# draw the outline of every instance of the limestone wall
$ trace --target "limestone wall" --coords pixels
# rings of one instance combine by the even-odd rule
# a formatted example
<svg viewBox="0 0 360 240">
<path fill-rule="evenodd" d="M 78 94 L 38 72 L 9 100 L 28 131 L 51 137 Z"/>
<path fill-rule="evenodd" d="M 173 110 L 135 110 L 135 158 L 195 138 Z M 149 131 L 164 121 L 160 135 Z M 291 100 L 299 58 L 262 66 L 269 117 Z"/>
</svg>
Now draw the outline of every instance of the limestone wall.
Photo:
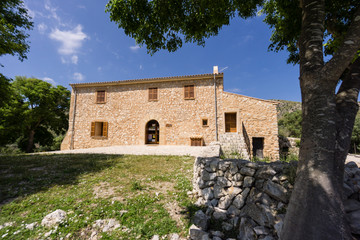
<svg viewBox="0 0 360 240">
<path fill-rule="evenodd" d="M 219 108 L 221 113 L 219 116 L 219 134 L 225 134 L 225 118 L 224 116 L 226 112 L 236 112 L 238 117 L 237 128 L 237 132 L 242 135 L 244 130 L 249 137 L 251 152 L 252 150 L 252 138 L 257 137 L 264 138 L 264 156 L 274 160 L 279 159 L 279 155 L 278 132 L 276 102 L 263 100 L 245 96 L 226 92 L 223 91 L 219 99 Z M 252 157 L 253 153 L 252 152 L 248 154 Z"/>
<path fill-rule="evenodd" d="M 217 158 L 197 158 L 194 165 L 194 193 L 198 198 L 197 205 L 206 207 L 204 211 L 199 210 L 195 215 L 193 220 L 195 225 L 190 228 L 190 239 L 209 239 L 218 240 L 232 238 L 241 240 L 264 239 L 278 239 L 281 231 L 287 207 L 293 187 L 296 170 L 296 164 L 290 164 L 275 162 L 269 164 L 259 162 L 255 163 L 244 160 L 221 160 Z M 360 170 L 354 162 L 347 164 L 345 169 L 344 190 L 346 199 L 344 203 L 353 234 L 360 234 L 360 191 Z"/>
<path fill-rule="evenodd" d="M 69 149 L 73 138 L 73 149 L 121 145 L 145 145 L 146 125 L 150 120 L 158 121 L 160 128 L 159 145 L 190 145 L 191 137 L 203 137 L 204 145 L 208 145 L 216 140 L 214 79 L 212 74 L 199 75 L 171 78 L 138 80 L 138 82 L 126 81 L 103 83 L 85 83 L 72 85 L 76 92 L 76 103 L 75 102 L 75 91 L 72 92 L 69 119 L 69 130 L 62 144 L 61 149 Z M 244 124 L 251 140 L 252 137 L 261 137 L 265 138 L 264 155 L 274 159 L 278 158 L 277 122 L 276 115 L 276 107 L 274 102 L 262 100 L 224 92 L 223 87 L 223 74 L 216 75 L 219 136 L 230 134 L 225 132 L 224 113 L 237 111 L 237 133 L 241 139 L 243 135 L 242 126 Z M 108 122 L 108 136 L 104 138 L 91 137 L 91 125 L 93 121 Z M 195 85 L 195 98 L 191 100 L 184 99 L 184 85 Z M 106 90 L 106 102 L 101 104 L 96 103 L 95 99 L 97 90 Z M 148 88 L 158 88 L 158 101 L 148 101 Z M 74 133 L 72 133 L 73 121 L 73 113 L 76 104 Z M 202 119 L 207 119 L 208 125 L 203 127 Z"/>
</svg>

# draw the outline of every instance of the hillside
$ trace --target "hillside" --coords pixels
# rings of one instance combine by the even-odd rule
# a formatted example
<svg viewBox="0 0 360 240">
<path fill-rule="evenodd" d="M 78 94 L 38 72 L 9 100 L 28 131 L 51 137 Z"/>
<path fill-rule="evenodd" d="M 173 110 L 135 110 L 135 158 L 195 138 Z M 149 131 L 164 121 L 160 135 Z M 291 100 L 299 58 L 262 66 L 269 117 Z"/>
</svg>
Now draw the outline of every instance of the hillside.
<svg viewBox="0 0 360 240">
<path fill-rule="evenodd" d="M 273 101 L 275 101 L 279 102 L 278 107 L 277 105 L 278 119 L 279 119 L 284 116 L 284 114 L 291 112 L 298 111 L 296 110 L 301 110 L 301 102 L 290 101 L 284 100 L 278 100 L 274 99 Z"/>
</svg>

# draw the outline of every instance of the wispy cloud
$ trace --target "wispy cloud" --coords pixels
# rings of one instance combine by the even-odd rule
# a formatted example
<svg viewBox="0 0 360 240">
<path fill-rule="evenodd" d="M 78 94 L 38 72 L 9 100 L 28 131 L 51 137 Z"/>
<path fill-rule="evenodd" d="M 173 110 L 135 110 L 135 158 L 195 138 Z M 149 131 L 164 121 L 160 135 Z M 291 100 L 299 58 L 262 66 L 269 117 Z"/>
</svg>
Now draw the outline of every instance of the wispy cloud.
<svg viewBox="0 0 360 240">
<path fill-rule="evenodd" d="M 135 52 L 140 49 L 140 46 L 138 45 L 133 45 L 135 46 L 131 46 L 129 47 L 131 51 Z"/>
<path fill-rule="evenodd" d="M 222 68 L 218 71 L 221 72 L 222 72 L 230 67 L 227 66 Z"/>
<path fill-rule="evenodd" d="M 241 37 L 240 42 L 239 40 L 239 45 L 242 45 L 247 43 L 253 40 L 254 38 L 254 36 L 249 34 L 248 35 Z"/>
<path fill-rule="evenodd" d="M 58 84 L 53 80 L 53 79 L 48 77 L 45 77 L 41 79 L 55 86 Z"/>
<path fill-rule="evenodd" d="M 47 25 L 45 23 L 41 23 L 37 25 L 37 30 L 38 30 L 40 34 L 44 34 L 47 29 Z"/>
<path fill-rule="evenodd" d="M 78 72 L 75 72 L 73 75 L 73 79 L 80 82 L 85 80 L 85 76 L 82 74 Z"/>
<path fill-rule="evenodd" d="M 143 65 L 139 65 L 139 69 L 142 70 L 143 69 Z"/>
<path fill-rule="evenodd" d="M 60 23 L 61 23 L 61 20 L 57 13 L 57 8 L 53 7 L 51 4 L 50 0 L 45 0 L 45 3 L 44 8 L 51 14 L 47 16 L 49 17 L 47 18 L 52 18 L 56 20 Z"/>
<path fill-rule="evenodd" d="M 230 88 L 232 89 L 227 89 L 228 92 L 236 93 L 240 93 L 243 92 L 241 89 L 237 88 Z"/>
<path fill-rule="evenodd" d="M 71 58 L 71 62 L 74 64 L 77 64 L 78 62 L 78 56 L 77 55 L 73 55 Z"/>
</svg>

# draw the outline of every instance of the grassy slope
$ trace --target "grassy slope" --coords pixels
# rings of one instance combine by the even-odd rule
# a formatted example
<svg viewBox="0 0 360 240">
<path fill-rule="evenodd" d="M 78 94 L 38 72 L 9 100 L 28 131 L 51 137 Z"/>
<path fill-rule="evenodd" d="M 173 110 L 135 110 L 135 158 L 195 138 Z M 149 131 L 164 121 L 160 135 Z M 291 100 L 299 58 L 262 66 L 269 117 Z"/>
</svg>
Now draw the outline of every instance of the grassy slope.
<svg viewBox="0 0 360 240">
<path fill-rule="evenodd" d="M 194 210 L 191 200 L 187 196 L 186 192 L 192 189 L 191 182 L 193 158 L 189 157 L 155 156 L 127 156 L 93 155 L 81 154 L 77 155 L 41 155 L 0 156 L 0 225 L 9 222 L 14 222 L 14 226 L 0 229 L 0 237 L 7 233 L 5 239 L 44 239 L 44 234 L 50 230 L 39 225 L 32 231 L 25 229 L 25 224 L 36 222 L 40 224 L 43 217 L 59 208 L 68 213 L 66 221 L 58 227 L 56 231 L 50 235 L 50 239 L 58 239 L 71 233 L 70 239 L 88 239 L 93 231 L 92 226 L 95 220 L 113 218 L 117 219 L 122 227 L 110 233 L 98 233 L 105 239 L 149 239 L 155 234 L 164 235 L 172 233 L 178 233 L 185 236 L 189 225 L 187 218 Z M 169 214 L 169 208 L 181 208 L 182 215 L 176 222 Z"/>
</svg>

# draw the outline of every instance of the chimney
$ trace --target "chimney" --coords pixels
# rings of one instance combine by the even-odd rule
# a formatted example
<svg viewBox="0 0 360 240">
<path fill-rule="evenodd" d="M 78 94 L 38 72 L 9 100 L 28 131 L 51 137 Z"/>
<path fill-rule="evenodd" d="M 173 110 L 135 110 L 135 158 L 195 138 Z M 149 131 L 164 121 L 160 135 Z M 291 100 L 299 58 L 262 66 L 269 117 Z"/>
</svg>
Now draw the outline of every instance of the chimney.
<svg viewBox="0 0 360 240">
<path fill-rule="evenodd" d="M 218 70 L 218 66 L 213 66 L 213 74 L 218 74 L 219 73 Z"/>
</svg>

